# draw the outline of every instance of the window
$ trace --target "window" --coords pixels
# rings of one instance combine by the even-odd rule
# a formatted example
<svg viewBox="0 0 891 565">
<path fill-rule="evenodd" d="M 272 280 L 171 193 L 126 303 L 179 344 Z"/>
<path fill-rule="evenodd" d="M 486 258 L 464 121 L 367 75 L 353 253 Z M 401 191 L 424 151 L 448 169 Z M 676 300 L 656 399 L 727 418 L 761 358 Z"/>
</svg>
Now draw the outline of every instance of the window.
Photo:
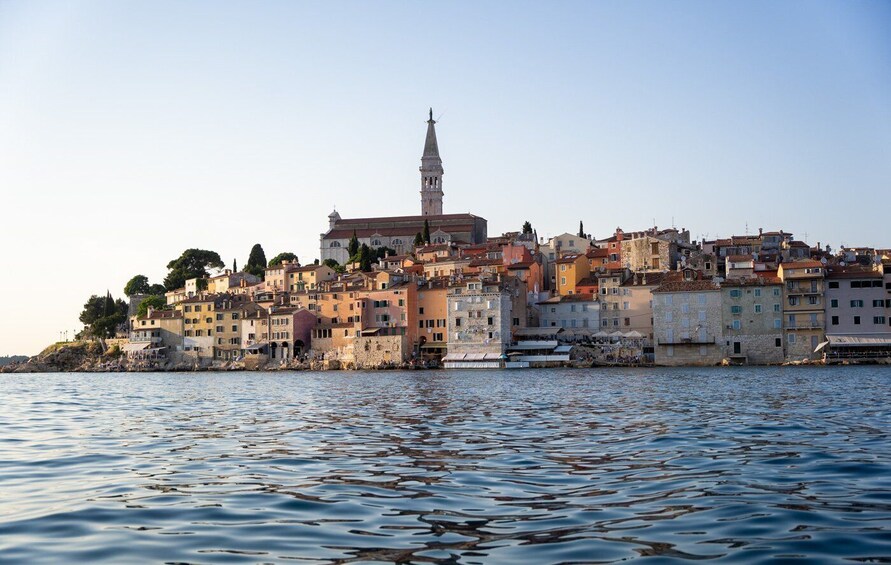
<svg viewBox="0 0 891 565">
<path fill-rule="evenodd" d="M 699 322 L 705 322 L 706 320 L 706 311 L 704 310 L 699 310 L 698 313 L 698 318 Z"/>
<path fill-rule="evenodd" d="M 886 320 L 886 316 L 874 316 L 873 319 L 873 323 L 875 324 L 879 324 L 884 325 Z"/>
<path fill-rule="evenodd" d="M 832 316 L 831 319 L 831 325 L 839 325 L 839 316 Z"/>
<path fill-rule="evenodd" d="M 340 248 L 341 246 L 340 242 L 336 241 L 332 241 L 330 245 L 331 248 Z"/>
<path fill-rule="evenodd" d="M 837 281 L 829 281 L 828 284 L 828 288 L 832 289 L 836 289 L 839 288 L 839 282 Z"/>
<path fill-rule="evenodd" d="M 196 312 L 200 312 L 201 310 L 201 306 L 199 305 L 195 305 L 194 307 L 194 311 Z"/>
<path fill-rule="evenodd" d="M 884 306 L 884 300 L 880 299 L 874 299 L 872 303 L 873 307 L 876 308 L 883 308 Z"/>
<path fill-rule="evenodd" d="M 630 303 L 626 301 L 623 303 L 622 309 L 625 310 L 629 310 L 630 308 Z"/>
<path fill-rule="evenodd" d="M 422 315 L 424 314 L 424 307 L 419 307 L 419 314 Z"/>
<path fill-rule="evenodd" d="M 788 340 L 789 344 L 795 344 L 796 342 L 796 334 L 794 333 L 789 333 L 788 336 Z"/>
<path fill-rule="evenodd" d="M 566 284 L 566 279 L 565 277 L 561 277 L 560 282 L 561 286 L 565 286 Z"/>
<path fill-rule="evenodd" d="M 830 307 L 835 308 L 839 307 L 838 306 L 838 299 L 831 299 L 830 302 Z"/>
<path fill-rule="evenodd" d="M 860 316 L 854 316 L 854 325 L 860 325 L 861 321 L 861 320 Z"/>
<path fill-rule="evenodd" d="M 626 326 L 630 326 L 630 318 L 626 317 L 625 319 L 624 317 L 624 325 Z"/>
<path fill-rule="evenodd" d="M 773 295 L 776 296 L 780 296 L 781 292 L 781 289 L 779 288 L 774 288 L 773 291 Z"/>
<path fill-rule="evenodd" d="M 233 325 L 231 326 L 232 330 L 230 331 L 234 332 L 236 332 L 238 331 L 238 327 L 237 325 Z"/>
<path fill-rule="evenodd" d="M 742 311 L 742 307 L 738 305 L 733 305 L 731 308 L 731 313 L 734 314 L 741 314 Z"/>
<path fill-rule="evenodd" d="M 859 308 L 863 307 L 865 301 L 861 300 L 851 300 L 849 305 L 853 308 Z"/>
<path fill-rule="evenodd" d="M 668 306 L 672 305 L 673 300 L 673 296 L 671 295 L 666 295 L 665 298 L 665 305 L 669 305 Z"/>
<path fill-rule="evenodd" d="M 754 313 L 758 314 L 762 313 L 762 305 L 760 304 L 755 304 L 754 307 Z"/>
<path fill-rule="evenodd" d="M 799 297 L 788 297 L 788 302 L 790 306 L 797 306 L 799 303 Z"/>
<path fill-rule="evenodd" d="M 808 296 L 808 304 L 812 305 L 816 305 L 820 302 L 818 296 Z"/>
<path fill-rule="evenodd" d="M 218 333 L 222 333 L 224 331 L 223 326 L 216 326 L 216 330 Z"/>
<path fill-rule="evenodd" d="M 739 289 L 731 289 L 730 292 L 730 296 L 733 298 L 739 298 L 741 295 L 741 290 Z"/>
<path fill-rule="evenodd" d="M 689 304 L 685 303 L 681 305 L 681 310 L 683 314 L 688 314 L 689 312 Z"/>
<path fill-rule="evenodd" d="M 773 307 L 773 312 L 778 313 L 781 311 L 781 305 L 779 304 L 774 304 Z"/>
<path fill-rule="evenodd" d="M 754 288 L 754 296 L 756 297 L 760 297 L 761 295 L 761 290 L 760 288 L 756 288 L 755 290 Z"/>
<path fill-rule="evenodd" d="M 455 326 L 457 327 L 461 327 L 462 323 L 462 319 L 460 318 L 455 318 Z"/>
<path fill-rule="evenodd" d="M 734 319 L 732 323 L 732 328 L 735 330 L 740 330 L 741 328 L 741 321 L 737 319 Z"/>
<path fill-rule="evenodd" d="M 217 313 L 216 316 L 216 320 L 219 321 L 223 320 L 223 314 L 221 313 Z"/>
<path fill-rule="evenodd" d="M 782 327 L 782 320 L 778 318 L 774 319 L 774 328 L 777 329 L 781 329 Z"/>
</svg>

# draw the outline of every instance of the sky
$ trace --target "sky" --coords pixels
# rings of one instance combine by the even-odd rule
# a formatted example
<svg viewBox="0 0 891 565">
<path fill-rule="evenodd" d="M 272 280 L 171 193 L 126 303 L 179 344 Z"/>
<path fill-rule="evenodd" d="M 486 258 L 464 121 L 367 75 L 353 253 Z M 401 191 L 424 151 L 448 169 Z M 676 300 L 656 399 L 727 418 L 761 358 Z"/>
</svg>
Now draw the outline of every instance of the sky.
<svg viewBox="0 0 891 565">
<path fill-rule="evenodd" d="M 343 217 L 419 214 L 419 168 L 429 106 L 433 109 L 444 170 L 445 213 L 471 212 L 488 219 L 489 235 L 518 230 L 529 219 L 541 237 L 577 231 L 579 220 L 596 237 L 655 226 L 685 227 L 696 239 L 783 229 L 812 244 L 891 246 L 888 226 L 891 158 L 891 3 L 878 1 L 622 2 L 300 2 L 0 0 L 0 239 L 4 268 L 0 283 L 0 355 L 35 354 L 67 332 L 81 329 L 77 317 L 90 294 L 122 296 L 124 283 L 137 273 L 161 283 L 168 263 L 188 248 L 211 249 L 243 266 L 254 243 L 261 243 L 268 257 L 291 250 L 306 264 L 318 256 L 318 239 L 334 206 Z"/>
</svg>

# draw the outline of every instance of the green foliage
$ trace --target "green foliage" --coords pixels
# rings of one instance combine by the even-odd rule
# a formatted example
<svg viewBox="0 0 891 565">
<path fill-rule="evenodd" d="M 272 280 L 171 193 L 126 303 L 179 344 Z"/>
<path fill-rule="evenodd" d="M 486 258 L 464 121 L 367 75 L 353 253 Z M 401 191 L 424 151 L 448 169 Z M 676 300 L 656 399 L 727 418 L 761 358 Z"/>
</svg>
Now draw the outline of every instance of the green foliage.
<svg viewBox="0 0 891 565">
<path fill-rule="evenodd" d="M 136 275 L 128 282 L 124 288 L 124 294 L 129 297 L 136 294 L 149 295 L 163 295 L 167 289 L 162 284 L 149 284 L 147 276 L 141 275 Z"/>
<path fill-rule="evenodd" d="M 268 266 L 270 267 L 282 264 L 286 260 L 290 262 L 295 263 L 299 261 L 297 255 L 291 252 L 282 252 L 277 255 L 269 261 Z"/>
<path fill-rule="evenodd" d="M 374 249 L 374 255 L 378 260 L 386 257 L 396 255 L 396 250 L 385 246 Z"/>
<path fill-rule="evenodd" d="M 421 232 L 418 232 L 415 237 L 414 242 L 414 247 L 420 247 L 424 245 L 424 238 Z"/>
<path fill-rule="evenodd" d="M 341 273 L 345 272 L 345 267 L 341 265 L 335 260 L 331 258 L 328 258 L 322 263 L 327 266 L 336 272 Z"/>
<path fill-rule="evenodd" d="M 237 263 L 237 259 L 233 258 L 233 264 L 232 269 L 233 273 L 238 272 Z"/>
<path fill-rule="evenodd" d="M 85 326 L 88 335 L 105 338 L 113 336 L 117 327 L 125 321 L 128 309 L 127 303 L 120 299 L 114 300 L 108 292 L 104 297 L 96 295 L 92 295 L 85 304 L 79 319 Z"/>
<path fill-rule="evenodd" d="M 163 296 L 166 292 L 166 288 L 161 284 L 152 284 L 149 288 L 147 294 L 152 295 L 159 295 Z"/>
<path fill-rule="evenodd" d="M 358 252 L 360 247 L 356 232 L 354 229 L 353 234 L 349 241 L 347 249 L 350 256 L 354 256 Z"/>
<path fill-rule="evenodd" d="M 431 242 L 430 228 L 428 220 L 425 219 L 424 223 L 423 232 L 423 238 L 425 243 L 430 244 Z"/>
<path fill-rule="evenodd" d="M 250 252 L 249 257 L 245 266 L 244 271 L 258 277 L 264 278 L 267 264 L 265 253 L 261 245 L 257 242 L 252 248 Z"/>
<path fill-rule="evenodd" d="M 148 296 L 139 303 L 137 310 L 137 315 L 141 317 L 146 316 L 149 307 L 155 310 L 163 309 L 167 306 L 166 299 L 163 295 L 161 296 Z"/>
<path fill-rule="evenodd" d="M 180 257 L 169 262 L 167 266 L 169 271 L 164 281 L 164 285 L 167 290 L 174 290 L 184 286 L 186 280 L 193 278 L 205 278 L 209 276 L 208 269 L 223 269 L 224 265 L 218 253 L 211 251 L 192 248 L 185 251 Z"/>
<path fill-rule="evenodd" d="M 583 226 L 583 222 L 581 221 L 580 220 L 578 236 L 581 238 L 585 238 L 586 237 Z"/>
<path fill-rule="evenodd" d="M 522 227 L 522 233 L 525 234 L 531 234 L 533 231 L 532 225 L 529 221 L 525 221 Z"/>
<path fill-rule="evenodd" d="M 139 274 L 133 277 L 128 281 L 124 288 L 124 294 L 127 296 L 131 296 L 135 294 L 148 294 L 150 287 L 147 276 Z"/>
<path fill-rule="evenodd" d="M 318 258 L 314 259 L 314 265 L 319 265 L 320 263 Z"/>
</svg>

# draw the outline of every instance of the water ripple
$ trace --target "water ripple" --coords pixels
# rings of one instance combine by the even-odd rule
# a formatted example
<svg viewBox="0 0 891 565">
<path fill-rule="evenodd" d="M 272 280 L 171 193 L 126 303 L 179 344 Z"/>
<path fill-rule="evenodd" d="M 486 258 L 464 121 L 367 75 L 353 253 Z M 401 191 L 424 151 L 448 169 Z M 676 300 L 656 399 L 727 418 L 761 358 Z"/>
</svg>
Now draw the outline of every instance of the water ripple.
<svg viewBox="0 0 891 565">
<path fill-rule="evenodd" d="M 813 368 L 483 372 L 2 375 L 0 388 L 0 563 L 119 562 L 136 563 L 353 563 L 377 561 L 408 563 L 610 563 L 634 558 L 750 562 L 792 559 L 891 563 L 891 372 L 878 366 L 831 369 Z"/>
</svg>

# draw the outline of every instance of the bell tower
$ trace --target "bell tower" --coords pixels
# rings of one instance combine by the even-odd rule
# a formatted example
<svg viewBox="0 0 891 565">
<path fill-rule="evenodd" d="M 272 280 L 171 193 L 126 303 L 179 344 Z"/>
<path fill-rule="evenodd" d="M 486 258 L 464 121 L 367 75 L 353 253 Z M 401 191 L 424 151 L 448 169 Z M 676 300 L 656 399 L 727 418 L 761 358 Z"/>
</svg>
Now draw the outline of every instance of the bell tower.
<svg viewBox="0 0 891 565">
<path fill-rule="evenodd" d="M 423 153 L 419 170 L 421 174 L 421 200 L 423 216 L 442 215 L 442 201 L 443 197 L 442 184 L 442 178 L 443 172 L 442 163 L 439 153 L 433 117 L 431 108 L 429 114 L 428 125 Z"/>
</svg>

